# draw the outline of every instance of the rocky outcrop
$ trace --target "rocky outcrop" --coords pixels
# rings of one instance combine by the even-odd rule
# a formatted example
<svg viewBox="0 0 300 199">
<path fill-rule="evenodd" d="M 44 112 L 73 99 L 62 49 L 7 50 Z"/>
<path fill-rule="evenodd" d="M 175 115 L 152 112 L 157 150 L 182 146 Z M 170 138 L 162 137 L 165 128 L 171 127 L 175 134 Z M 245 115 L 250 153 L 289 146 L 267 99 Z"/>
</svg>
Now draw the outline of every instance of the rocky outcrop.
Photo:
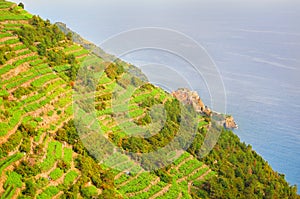
<svg viewBox="0 0 300 199">
<path fill-rule="evenodd" d="M 185 104 L 188 104 L 193 106 L 196 112 L 208 115 L 209 117 L 211 113 L 211 111 L 203 102 L 196 91 L 190 91 L 189 89 L 185 88 L 181 88 L 177 90 L 173 92 L 172 91 L 172 96 L 176 98 L 180 101 Z"/>
<path fill-rule="evenodd" d="M 225 119 L 224 126 L 225 128 L 230 129 L 234 129 L 238 128 L 238 126 L 234 120 L 235 119 L 231 116 L 227 116 Z"/>
<path fill-rule="evenodd" d="M 204 114 L 211 117 L 217 124 L 222 125 L 226 128 L 229 129 L 234 129 L 238 128 L 238 126 L 234 120 L 235 119 L 231 116 L 215 112 L 210 110 L 203 102 L 196 91 L 190 91 L 189 89 L 185 88 L 181 88 L 171 93 L 173 97 L 177 98 L 180 101 L 185 104 L 188 104 L 193 106 L 197 113 Z"/>
</svg>

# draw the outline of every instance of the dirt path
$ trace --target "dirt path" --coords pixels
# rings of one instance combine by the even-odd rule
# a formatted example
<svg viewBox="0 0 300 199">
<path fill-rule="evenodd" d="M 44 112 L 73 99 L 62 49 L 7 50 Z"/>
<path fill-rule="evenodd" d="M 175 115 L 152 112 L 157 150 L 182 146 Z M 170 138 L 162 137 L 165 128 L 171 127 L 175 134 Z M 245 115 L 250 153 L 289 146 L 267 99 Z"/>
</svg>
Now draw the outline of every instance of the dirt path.
<svg viewBox="0 0 300 199">
<path fill-rule="evenodd" d="M 28 21 L 26 20 L 4 20 L 6 21 L 1 21 L 1 24 L 28 24 Z"/>
<path fill-rule="evenodd" d="M 182 197 L 182 192 L 180 192 L 177 198 L 177 199 L 181 199 Z"/>
<path fill-rule="evenodd" d="M 80 59 L 88 56 L 88 52 L 87 54 L 83 54 L 76 57 L 76 59 Z"/>
<path fill-rule="evenodd" d="M 67 55 L 75 53 L 80 51 L 84 49 L 83 48 L 79 46 L 80 48 L 66 52 L 65 52 Z"/>
</svg>

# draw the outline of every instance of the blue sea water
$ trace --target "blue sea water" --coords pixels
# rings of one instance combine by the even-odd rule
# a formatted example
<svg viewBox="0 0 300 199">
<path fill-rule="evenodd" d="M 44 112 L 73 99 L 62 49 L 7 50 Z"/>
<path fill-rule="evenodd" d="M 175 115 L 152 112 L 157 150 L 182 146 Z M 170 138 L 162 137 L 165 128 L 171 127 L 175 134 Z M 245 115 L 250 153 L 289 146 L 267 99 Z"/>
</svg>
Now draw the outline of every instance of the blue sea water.
<svg viewBox="0 0 300 199">
<path fill-rule="evenodd" d="M 220 1 L 172 1 L 140 3 L 136 1 L 98 1 L 94 0 L 84 1 L 42 1 L 24 0 L 25 6 L 28 10 L 52 21 L 62 21 L 87 39 L 99 44 L 114 34 L 134 28 L 149 26 L 168 28 L 181 32 L 194 39 L 206 49 L 217 65 L 224 83 L 227 99 L 227 113 L 232 114 L 239 125 L 239 129 L 234 131 L 243 141 L 252 145 L 255 150 L 266 159 L 275 170 L 285 174 L 287 180 L 292 184 L 296 184 L 300 189 L 300 36 L 300 7 L 298 2 L 292 1 Z M 132 54 L 123 58 L 137 65 L 150 62 L 155 55 L 160 55 L 160 53 L 146 51 Z M 206 104 L 210 104 L 210 99 L 205 87 L 199 83 L 199 87 L 195 88 L 204 100 Z M 184 69 L 185 65 L 167 60 L 165 64 L 178 65 Z"/>
</svg>

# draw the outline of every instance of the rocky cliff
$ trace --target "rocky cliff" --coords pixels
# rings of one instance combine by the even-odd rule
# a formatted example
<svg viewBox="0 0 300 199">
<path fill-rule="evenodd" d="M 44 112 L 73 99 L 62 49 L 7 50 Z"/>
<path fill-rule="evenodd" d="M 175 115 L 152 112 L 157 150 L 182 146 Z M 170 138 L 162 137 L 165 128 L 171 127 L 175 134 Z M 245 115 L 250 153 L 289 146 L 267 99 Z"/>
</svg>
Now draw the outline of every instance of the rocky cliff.
<svg viewBox="0 0 300 199">
<path fill-rule="evenodd" d="M 238 128 L 238 126 L 235 121 L 233 117 L 231 116 L 227 116 L 225 119 L 224 126 L 225 128 L 230 129 L 234 129 Z"/>
</svg>

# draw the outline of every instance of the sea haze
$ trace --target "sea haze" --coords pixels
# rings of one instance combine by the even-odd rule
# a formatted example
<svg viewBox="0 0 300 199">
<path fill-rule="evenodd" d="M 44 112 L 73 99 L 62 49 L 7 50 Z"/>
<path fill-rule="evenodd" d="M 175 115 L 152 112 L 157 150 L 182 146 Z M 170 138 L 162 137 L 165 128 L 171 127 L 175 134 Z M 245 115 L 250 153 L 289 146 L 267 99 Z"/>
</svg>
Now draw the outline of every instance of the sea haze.
<svg viewBox="0 0 300 199">
<path fill-rule="evenodd" d="M 191 1 L 173 1 L 169 0 L 161 2 L 157 0 L 149 1 L 107 1 L 89 0 L 85 1 L 57 0 L 46 1 L 24 0 L 25 8 L 33 13 L 49 19 L 53 22 L 61 21 L 90 41 L 100 44 L 111 36 L 130 29 L 144 27 L 159 27 L 172 29 L 181 32 L 194 39 L 206 49 L 217 65 L 224 82 L 227 99 L 227 113 L 232 114 L 240 127 L 235 132 L 242 140 L 249 144 L 270 163 L 275 170 L 285 174 L 288 181 L 292 184 L 296 184 L 300 188 L 300 50 L 300 4 L 296 1 L 265 0 L 261 1 Z M 127 55 L 122 58 L 139 66 L 153 62 L 153 57 L 159 57 L 162 53 L 145 50 Z M 190 81 L 199 81 L 199 85 L 195 88 L 209 106 L 211 100 L 201 77 L 191 76 Z M 180 67 L 184 71 L 186 65 L 171 59 L 161 57 L 165 65 Z M 166 79 L 171 78 L 166 75 Z"/>
</svg>

